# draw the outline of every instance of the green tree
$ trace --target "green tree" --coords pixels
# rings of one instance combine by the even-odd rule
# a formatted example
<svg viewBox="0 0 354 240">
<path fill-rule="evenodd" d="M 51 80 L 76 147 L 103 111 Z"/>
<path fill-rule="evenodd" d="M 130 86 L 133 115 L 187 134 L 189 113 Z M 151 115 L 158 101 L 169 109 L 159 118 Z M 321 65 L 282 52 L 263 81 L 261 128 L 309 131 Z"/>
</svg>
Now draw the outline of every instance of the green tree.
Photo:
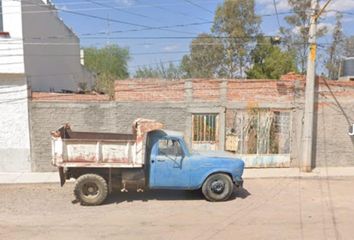
<svg viewBox="0 0 354 240">
<path fill-rule="evenodd" d="M 343 33 L 342 22 L 343 15 L 337 12 L 336 17 L 336 22 L 332 35 L 332 40 L 331 44 L 328 49 L 328 59 L 325 65 L 328 71 L 328 78 L 331 79 L 337 79 L 338 77 L 340 65 L 341 58 L 344 52 L 345 42 L 345 37 Z"/>
<path fill-rule="evenodd" d="M 345 42 L 345 46 L 344 55 L 347 57 L 354 57 L 354 36 L 350 36 L 346 38 Z"/>
<path fill-rule="evenodd" d="M 181 69 L 184 73 L 184 78 L 209 78 L 217 76 L 223 57 L 223 46 L 220 40 L 216 38 L 209 34 L 204 33 L 199 35 L 196 39 L 194 39 L 190 45 L 190 54 L 183 57 L 181 64 Z"/>
<path fill-rule="evenodd" d="M 113 45 L 108 45 L 102 48 L 98 48 L 92 47 L 84 49 L 85 55 L 84 59 L 85 61 L 85 67 L 91 71 L 96 73 L 97 77 L 95 85 L 95 89 L 98 91 L 103 92 L 112 96 L 114 92 L 114 81 L 118 79 L 123 79 L 129 76 L 127 65 L 127 63 L 130 58 L 128 49 L 119 47 L 118 45 L 112 44 Z"/>
<path fill-rule="evenodd" d="M 162 62 L 159 64 L 155 66 L 157 67 L 145 66 L 139 67 L 136 72 L 134 77 L 137 78 L 159 78 L 168 80 L 179 79 L 182 77 L 182 72 L 179 66 L 177 66 L 171 62 L 169 63 L 167 67 Z"/>
<path fill-rule="evenodd" d="M 247 73 L 247 77 L 250 79 L 279 79 L 281 75 L 283 75 L 289 72 L 297 71 L 296 66 L 296 62 L 294 53 L 287 51 L 282 51 L 280 47 L 272 45 L 270 41 L 261 37 L 259 37 L 255 49 L 251 53 L 251 57 L 252 65 L 251 69 Z"/>
<path fill-rule="evenodd" d="M 290 28 L 281 28 L 280 30 L 285 40 L 285 44 L 288 50 L 295 50 L 297 63 L 300 73 L 305 74 L 307 66 L 308 48 L 308 41 L 309 31 L 310 17 L 309 11 L 311 8 L 311 0 L 287 0 L 292 9 L 293 13 L 294 14 L 284 17 Z M 323 26 L 317 29 L 317 36 L 322 37 L 327 32 L 327 28 Z"/>
<path fill-rule="evenodd" d="M 232 78 L 238 76 L 243 77 L 243 74 L 248 66 L 249 54 L 252 49 L 252 42 L 254 42 L 254 36 L 258 35 L 259 31 L 259 26 L 261 21 L 260 17 L 255 14 L 255 0 L 225 0 L 224 3 L 218 6 L 216 11 L 212 28 L 212 31 L 216 36 L 221 38 L 224 48 L 224 57 L 222 67 L 222 72 L 224 72 L 226 76 Z"/>
</svg>

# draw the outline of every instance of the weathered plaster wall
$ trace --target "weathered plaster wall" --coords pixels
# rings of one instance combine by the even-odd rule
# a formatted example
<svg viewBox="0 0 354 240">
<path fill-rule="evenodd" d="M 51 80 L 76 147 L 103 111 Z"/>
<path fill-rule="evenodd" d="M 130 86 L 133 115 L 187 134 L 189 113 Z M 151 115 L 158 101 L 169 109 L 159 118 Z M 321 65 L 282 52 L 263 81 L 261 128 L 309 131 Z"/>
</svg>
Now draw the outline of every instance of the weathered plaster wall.
<svg viewBox="0 0 354 240">
<path fill-rule="evenodd" d="M 30 165 L 30 146 L 29 129 L 28 106 L 28 93 L 26 79 L 22 76 L 5 75 L 0 77 L 0 172 L 27 172 L 31 170 Z"/>
<path fill-rule="evenodd" d="M 24 49 L 25 70 L 30 85 L 33 91 L 57 91 L 66 90 L 77 91 L 80 82 L 86 82 L 89 88 L 92 86 L 94 80 L 91 74 L 82 67 L 80 60 L 80 43 L 78 38 L 75 34 L 59 17 L 56 11 L 51 4 L 45 5 L 42 0 L 27 0 L 22 6 L 22 11 L 25 12 L 22 17 L 23 21 Z"/>
<path fill-rule="evenodd" d="M 0 73 L 24 73 L 23 43 L 22 20 L 22 16 L 21 1 L 13 1 L 1 0 L 2 2 L 1 6 L 3 23 L 3 32 L 9 32 L 9 37 L 0 38 Z"/>
</svg>

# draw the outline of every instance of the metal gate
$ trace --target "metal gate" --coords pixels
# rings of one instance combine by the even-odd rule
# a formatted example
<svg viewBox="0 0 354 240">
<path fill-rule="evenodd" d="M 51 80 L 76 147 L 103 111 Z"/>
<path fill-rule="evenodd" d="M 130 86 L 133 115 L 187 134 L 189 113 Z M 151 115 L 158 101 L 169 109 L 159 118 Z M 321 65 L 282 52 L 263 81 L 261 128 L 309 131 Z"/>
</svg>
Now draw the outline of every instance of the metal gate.
<svg viewBox="0 0 354 240">
<path fill-rule="evenodd" d="M 196 150 L 200 150 L 204 151 L 211 150 L 217 150 L 218 146 L 219 118 L 218 114 L 192 114 L 192 134 L 193 132 L 192 141 L 192 148 Z"/>
</svg>

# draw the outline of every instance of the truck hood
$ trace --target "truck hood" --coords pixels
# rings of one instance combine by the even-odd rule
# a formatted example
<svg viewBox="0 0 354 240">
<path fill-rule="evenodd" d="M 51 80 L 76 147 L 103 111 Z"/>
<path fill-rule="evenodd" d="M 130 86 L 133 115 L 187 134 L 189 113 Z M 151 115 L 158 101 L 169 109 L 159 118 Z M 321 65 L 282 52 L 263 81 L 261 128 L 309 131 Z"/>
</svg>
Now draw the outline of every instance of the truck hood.
<svg viewBox="0 0 354 240">
<path fill-rule="evenodd" d="M 227 152 L 221 151 L 204 151 L 202 152 L 192 152 L 191 156 L 190 157 L 195 160 L 199 162 L 200 162 L 201 166 L 206 165 L 210 166 L 212 165 L 216 167 L 224 167 L 233 169 L 234 168 L 241 168 L 243 171 L 244 165 L 244 161 L 236 157 L 232 154 Z"/>
<path fill-rule="evenodd" d="M 238 159 L 235 155 L 229 152 L 223 151 L 194 151 L 193 150 L 192 155 L 197 155 L 209 157 L 223 158 Z"/>
</svg>

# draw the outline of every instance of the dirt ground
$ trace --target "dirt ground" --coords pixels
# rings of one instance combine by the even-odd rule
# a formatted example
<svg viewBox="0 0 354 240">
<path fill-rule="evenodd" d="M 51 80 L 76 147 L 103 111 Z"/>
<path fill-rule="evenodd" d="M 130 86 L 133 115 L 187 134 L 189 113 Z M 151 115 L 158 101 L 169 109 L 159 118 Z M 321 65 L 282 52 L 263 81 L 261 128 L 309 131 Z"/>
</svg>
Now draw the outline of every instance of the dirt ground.
<svg viewBox="0 0 354 240">
<path fill-rule="evenodd" d="M 68 184 L 61 188 L 57 184 L 0 185 L 0 240 L 15 239 L 62 239 L 86 239 L 184 239 L 288 239 L 354 239 L 354 178 L 315 178 L 313 179 L 249 179 L 245 181 L 245 189 L 236 191 L 234 199 L 220 203 L 212 203 L 205 201 L 199 192 L 191 192 L 157 191 L 141 193 L 119 193 L 112 195 L 104 205 L 93 207 L 83 207 L 76 203 L 72 194 L 73 184 Z"/>
</svg>

